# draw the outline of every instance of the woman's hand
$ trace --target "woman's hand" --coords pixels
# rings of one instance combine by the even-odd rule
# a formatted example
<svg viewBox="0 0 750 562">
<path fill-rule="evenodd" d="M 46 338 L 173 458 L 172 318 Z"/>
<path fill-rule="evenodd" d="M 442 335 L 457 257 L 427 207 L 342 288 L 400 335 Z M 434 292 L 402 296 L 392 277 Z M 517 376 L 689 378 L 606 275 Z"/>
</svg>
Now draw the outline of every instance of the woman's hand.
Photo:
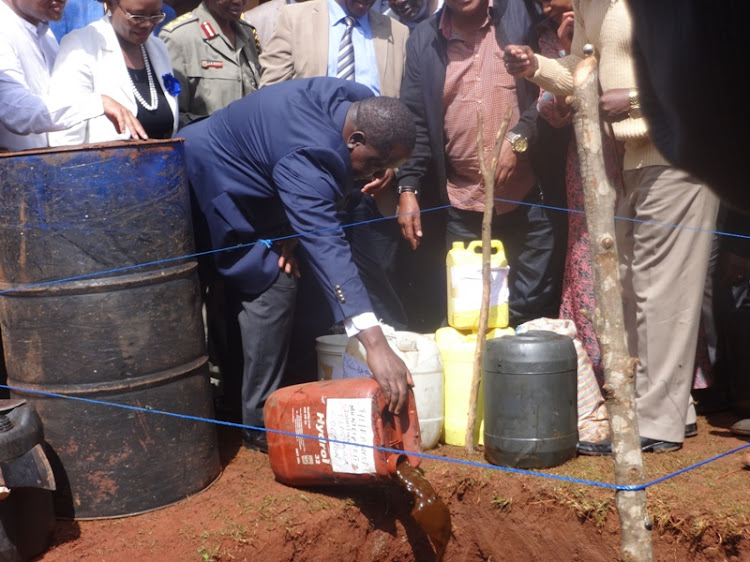
<svg viewBox="0 0 750 562">
<path fill-rule="evenodd" d="M 113 123 L 118 133 L 123 133 L 126 129 L 130 131 L 132 139 L 136 140 L 143 139 L 148 139 L 148 136 L 140 123 L 134 115 L 129 110 L 109 96 L 102 95 L 102 102 L 105 116 Z"/>
</svg>

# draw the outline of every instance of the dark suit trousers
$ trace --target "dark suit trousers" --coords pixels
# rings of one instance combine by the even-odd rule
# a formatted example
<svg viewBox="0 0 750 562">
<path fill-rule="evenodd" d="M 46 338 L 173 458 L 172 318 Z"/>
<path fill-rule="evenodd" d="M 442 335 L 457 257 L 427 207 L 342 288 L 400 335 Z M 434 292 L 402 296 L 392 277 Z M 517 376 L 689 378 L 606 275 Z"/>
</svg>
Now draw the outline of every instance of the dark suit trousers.
<svg viewBox="0 0 750 562">
<path fill-rule="evenodd" d="M 494 216 L 492 224 L 492 238 L 502 241 L 509 266 L 509 307 L 510 325 L 514 327 L 527 321 L 541 317 L 557 318 L 559 307 L 559 283 L 555 278 L 556 274 L 553 257 L 555 248 L 554 229 L 545 209 L 533 204 L 539 201 L 538 191 L 535 187 L 525 201 L 531 204 L 522 204 L 511 212 Z M 449 208 L 446 230 L 447 250 L 451 248 L 454 241 L 481 240 L 482 213 Z"/>
<path fill-rule="evenodd" d="M 250 297 L 233 292 L 229 298 L 230 305 L 238 321 L 242 342 L 244 364 L 242 383 L 242 420 L 245 425 L 264 427 L 263 408 L 266 400 L 270 394 L 281 386 L 286 365 L 293 318 L 297 284 L 296 278 L 280 272 L 275 282 L 265 291 L 259 295 Z"/>
</svg>

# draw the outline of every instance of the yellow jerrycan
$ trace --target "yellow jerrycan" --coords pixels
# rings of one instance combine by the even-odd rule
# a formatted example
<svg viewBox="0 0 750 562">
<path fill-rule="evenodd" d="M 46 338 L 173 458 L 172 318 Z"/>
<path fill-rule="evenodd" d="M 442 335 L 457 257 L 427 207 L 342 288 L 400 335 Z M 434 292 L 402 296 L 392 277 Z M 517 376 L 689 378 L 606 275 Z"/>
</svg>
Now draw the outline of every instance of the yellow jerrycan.
<svg viewBox="0 0 750 562">
<path fill-rule="evenodd" d="M 482 241 L 471 241 L 466 248 L 463 242 L 454 242 L 446 257 L 447 291 L 448 310 L 447 321 L 451 327 L 461 330 L 478 331 L 482 294 Z M 488 329 L 507 327 L 509 322 L 508 311 L 508 274 L 509 270 L 502 242 L 498 240 L 491 240 L 491 276 L 490 305 L 488 323 Z"/>
<path fill-rule="evenodd" d="M 443 442 L 450 445 L 464 446 L 465 442 L 465 435 L 468 421 L 469 401 L 473 371 L 477 334 L 463 332 L 447 326 L 436 331 L 435 340 L 442 359 L 444 376 L 444 413 Z M 474 436 L 474 442 L 480 445 L 484 444 L 484 403 L 483 384 L 480 380 Z M 507 335 L 515 335 L 515 330 L 511 328 L 491 329 L 486 336 L 488 340 Z"/>
</svg>

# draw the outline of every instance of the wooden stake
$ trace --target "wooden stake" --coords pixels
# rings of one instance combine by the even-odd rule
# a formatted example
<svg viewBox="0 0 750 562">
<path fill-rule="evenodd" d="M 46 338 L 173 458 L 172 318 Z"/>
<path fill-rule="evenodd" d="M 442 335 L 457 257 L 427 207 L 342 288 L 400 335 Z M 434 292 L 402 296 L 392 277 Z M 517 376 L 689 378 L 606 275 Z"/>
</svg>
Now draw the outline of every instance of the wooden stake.
<svg viewBox="0 0 750 562">
<path fill-rule="evenodd" d="M 466 450 L 470 454 L 474 452 L 473 434 L 476 422 L 476 411 L 483 353 L 488 323 L 490 292 L 491 260 L 491 228 L 494 211 L 494 199 L 495 175 L 502 146 L 512 114 L 512 108 L 508 106 L 494 141 L 492 157 L 489 166 L 485 163 L 483 133 L 483 117 L 480 109 L 477 115 L 477 145 L 478 157 L 485 193 L 485 201 L 482 225 L 482 296 L 476 345 L 474 358 L 472 380 L 469 399 L 467 426 L 465 437 Z"/>
<path fill-rule="evenodd" d="M 574 71 L 574 95 L 572 101 L 575 131 L 583 181 L 585 212 L 592 250 L 596 307 L 592 320 L 601 347 L 605 380 L 604 391 L 609 417 L 616 484 L 622 485 L 638 485 L 644 480 L 641 446 L 635 411 L 634 377 L 636 361 L 628 355 L 624 325 L 621 291 L 618 273 L 619 262 L 615 243 L 614 226 L 615 190 L 608 178 L 604 162 L 598 101 L 599 97 L 597 62 L 593 56 L 587 56 Z M 621 491 L 616 493 L 616 501 L 621 527 L 621 556 L 624 561 L 651 562 L 653 557 L 652 550 L 651 524 L 647 511 L 645 491 Z"/>
</svg>

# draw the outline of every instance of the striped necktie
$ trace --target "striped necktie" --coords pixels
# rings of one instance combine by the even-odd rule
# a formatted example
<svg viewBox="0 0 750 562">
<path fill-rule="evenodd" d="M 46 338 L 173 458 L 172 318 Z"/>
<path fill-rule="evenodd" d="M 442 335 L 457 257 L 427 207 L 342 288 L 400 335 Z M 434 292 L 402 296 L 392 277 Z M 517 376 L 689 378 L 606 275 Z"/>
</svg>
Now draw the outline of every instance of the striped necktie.
<svg viewBox="0 0 750 562">
<path fill-rule="evenodd" d="M 346 28 L 340 43 L 337 62 L 337 77 L 341 79 L 353 81 L 355 77 L 354 54 L 352 39 L 352 30 L 356 19 L 351 16 L 346 16 L 345 20 Z"/>
</svg>

